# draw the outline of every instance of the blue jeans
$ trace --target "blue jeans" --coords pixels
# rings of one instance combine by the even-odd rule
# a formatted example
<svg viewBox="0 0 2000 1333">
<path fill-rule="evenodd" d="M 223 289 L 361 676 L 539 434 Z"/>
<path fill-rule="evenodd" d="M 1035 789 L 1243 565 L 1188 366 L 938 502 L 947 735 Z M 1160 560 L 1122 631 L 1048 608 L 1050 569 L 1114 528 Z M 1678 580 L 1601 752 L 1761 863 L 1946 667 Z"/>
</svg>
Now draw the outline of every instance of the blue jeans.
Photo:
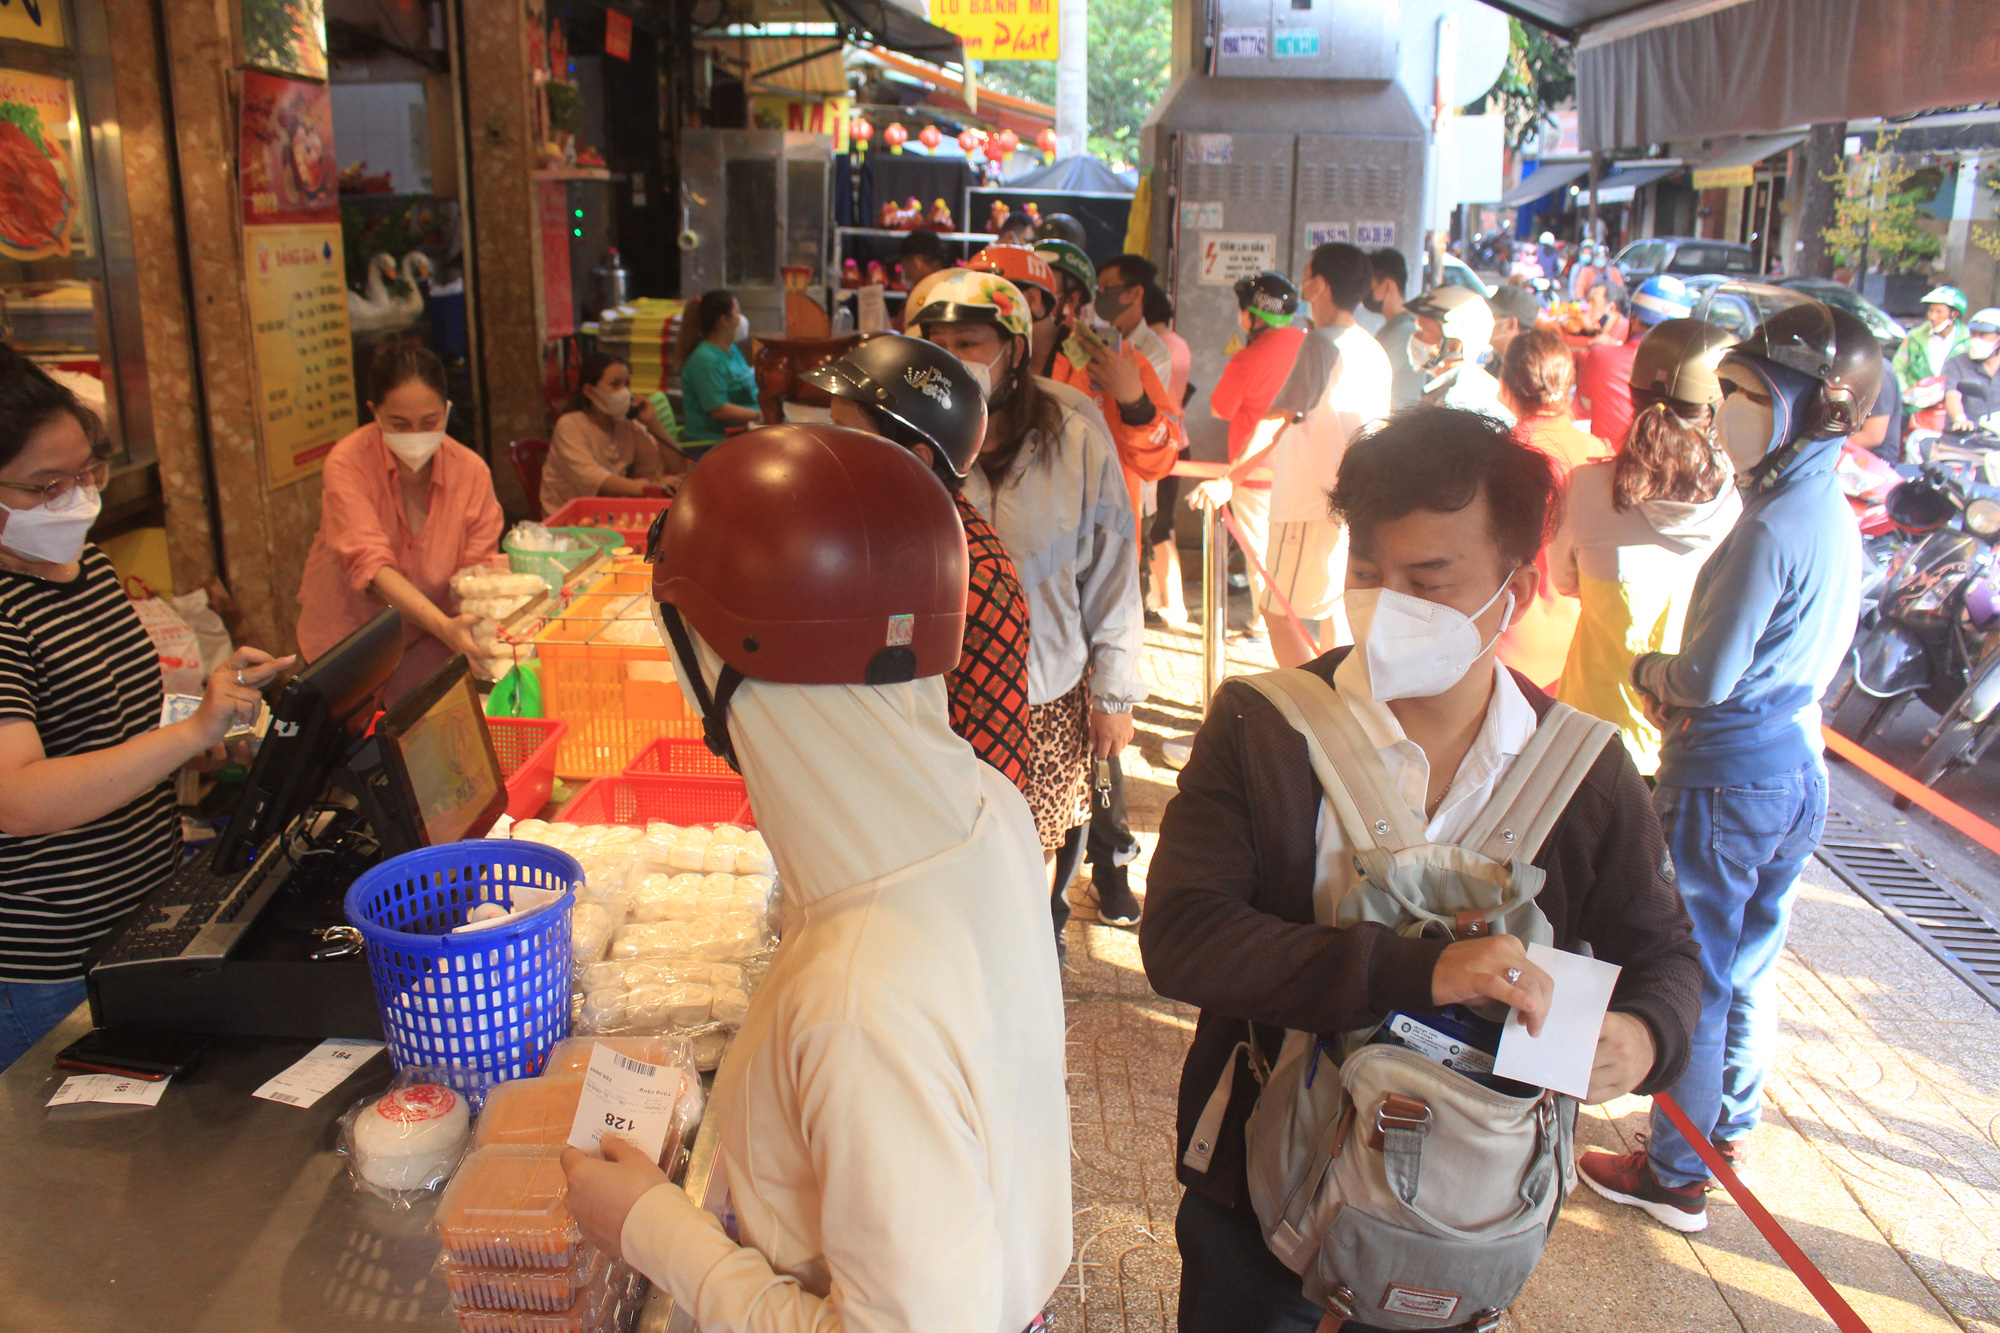
<svg viewBox="0 0 2000 1333">
<path fill-rule="evenodd" d="M 1799 873 L 1822 835 L 1827 807 L 1827 777 L 1822 763 L 1816 760 L 1788 773 L 1729 788 L 1658 788 L 1655 802 L 1702 957 L 1702 1006 L 1686 1069 L 1669 1091 L 1693 1124 L 1714 1139 L 1732 1142 L 1750 1133 L 1760 1120 L 1762 1089 L 1778 1026 L 1775 980 Z M 1665 1186 L 1682 1187 L 1709 1179 L 1709 1170 L 1657 1106 L 1651 1116 L 1648 1156 L 1654 1174 Z"/>
<path fill-rule="evenodd" d="M 65 1018 L 86 998 L 86 984 L 81 980 L 50 984 L 0 982 L 0 1071 L 4 1071 Z"/>
</svg>

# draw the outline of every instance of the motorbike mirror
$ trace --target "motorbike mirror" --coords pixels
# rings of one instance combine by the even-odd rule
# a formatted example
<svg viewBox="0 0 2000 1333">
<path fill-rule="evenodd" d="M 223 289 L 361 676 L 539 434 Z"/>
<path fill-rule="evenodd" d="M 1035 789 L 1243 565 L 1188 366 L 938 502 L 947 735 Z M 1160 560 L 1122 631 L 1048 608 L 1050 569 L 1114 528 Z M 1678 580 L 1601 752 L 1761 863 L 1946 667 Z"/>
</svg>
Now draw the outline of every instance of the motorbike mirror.
<svg viewBox="0 0 2000 1333">
<path fill-rule="evenodd" d="M 1965 507 L 1964 522 L 1968 531 L 1979 538 L 1990 541 L 2000 534 L 2000 503 L 1990 498 L 1981 497 L 1973 500 Z"/>
</svg>

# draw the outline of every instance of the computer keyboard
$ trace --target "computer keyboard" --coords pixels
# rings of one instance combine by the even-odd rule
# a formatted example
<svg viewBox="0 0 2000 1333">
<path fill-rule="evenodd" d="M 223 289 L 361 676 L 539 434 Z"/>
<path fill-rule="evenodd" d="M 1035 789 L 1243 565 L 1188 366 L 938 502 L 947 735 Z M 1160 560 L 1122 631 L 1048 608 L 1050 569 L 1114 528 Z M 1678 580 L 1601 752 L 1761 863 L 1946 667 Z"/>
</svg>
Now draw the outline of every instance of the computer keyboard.
<svg viewBox="0 0 2000 1333">
<path fill-rule="evenodd" d="M 275 855 L 275 839 L 262 850 L 249 870 L 221 876 L 210 872 L 212 848 L 175 870 L 167 882 L 141 902 L 94 961 L 95 968 L 157 962 L 177 958 L 193 962 L 225 958 L 285 876 L 285 858 Z"/>
</svg>

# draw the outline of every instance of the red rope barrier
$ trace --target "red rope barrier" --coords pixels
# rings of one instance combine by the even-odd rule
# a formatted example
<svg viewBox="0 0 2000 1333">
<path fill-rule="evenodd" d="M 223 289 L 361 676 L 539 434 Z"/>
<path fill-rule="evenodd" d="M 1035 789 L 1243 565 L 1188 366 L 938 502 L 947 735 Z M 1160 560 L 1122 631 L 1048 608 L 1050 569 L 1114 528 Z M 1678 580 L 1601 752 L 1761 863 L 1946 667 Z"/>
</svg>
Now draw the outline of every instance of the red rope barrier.
<svg viewBox="0 0 2000 1333">
<path fill-rule="evenodd" d="M 1653 1099 L 1767 1241 L 1827 1313 L 1841 1333 L 1873 1333 L 1867 1324 L 1861 1319 L 1830 1282 L 1722 1158 L 1705 1133 L 1698 1132 L 1686 1114 L 1669 1095 L 1655 1094 Z"/>
<path fill-rule="evenodd" d="M 1870 776 L 1993 852 L 2000 853 L 2000 829 L 1917 782 L 1910 777 L 1830 728 L 1823 728 L 1824 739 L 1830 748 Z"/>
</svg>

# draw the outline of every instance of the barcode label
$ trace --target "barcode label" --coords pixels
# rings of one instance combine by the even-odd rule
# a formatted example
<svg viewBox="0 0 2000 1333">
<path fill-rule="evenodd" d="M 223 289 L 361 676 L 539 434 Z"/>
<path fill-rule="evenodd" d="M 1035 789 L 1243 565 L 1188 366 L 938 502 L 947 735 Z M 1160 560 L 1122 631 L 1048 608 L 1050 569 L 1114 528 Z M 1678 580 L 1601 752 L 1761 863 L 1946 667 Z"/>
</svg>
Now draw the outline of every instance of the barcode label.
<svg viewBox="0 0 2000 1333">
<path fill-rule="evenodd" d="M 679 1107 L 684 1073 L 679 1069 L 632 1059 L 602 1044 L 593 1048 L 580 1099 L 567 1142 L 581 1151 L 598 1154 L 605 1135 L 615 1135 L 639 1147 L 656 1162 L 661 1157 Z"/>
<path fill-rule="evenodd" d="M 252 1096 L 297 1107 L 310 1107 L 385 1049 L 383 1042 L 349 1038 L 329 1038 L 302 1058 L 255 1090 Z"/>
</svg>

